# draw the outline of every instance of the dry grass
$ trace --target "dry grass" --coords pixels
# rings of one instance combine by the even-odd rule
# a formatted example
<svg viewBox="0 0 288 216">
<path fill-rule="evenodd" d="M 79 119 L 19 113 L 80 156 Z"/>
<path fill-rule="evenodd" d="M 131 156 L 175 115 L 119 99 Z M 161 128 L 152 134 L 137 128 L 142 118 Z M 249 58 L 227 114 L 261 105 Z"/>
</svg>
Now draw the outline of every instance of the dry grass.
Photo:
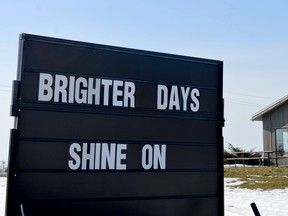
<svg viewBox="0 0 288 216">
<path fill-rule="evenodd" d="M 288 167 L 245 167 L 240 168 L 226 168 L 224 172 L 224 176 L 227 178 L 238 178 L 239 180 L 245 182 L 241 184 L 236 186 L 231 186 L 233 187 L 237 187 L 251 189 L 259 189 L 266 190 L 279 189 L 283 189 L 288 188 Z"/>
</svg>

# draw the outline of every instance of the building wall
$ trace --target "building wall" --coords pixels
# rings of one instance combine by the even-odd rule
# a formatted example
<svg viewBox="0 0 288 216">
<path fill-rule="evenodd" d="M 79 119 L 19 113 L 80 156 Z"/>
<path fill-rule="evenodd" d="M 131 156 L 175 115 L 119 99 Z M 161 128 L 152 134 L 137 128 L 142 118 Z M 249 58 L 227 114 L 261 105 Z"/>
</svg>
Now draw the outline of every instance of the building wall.
<svg viewBox="0 0 288 216">
<path fill-rule="evenodd" d="M 263 116 L 263 139 L 264 151 L 270 151 L 268 150 L 276 151 L 276 129 L 287 127 L 288 127 L 288 102 L 286 102 L 286 103 L 280 106 L 276 109 L 270 112 Z M 288 159 L 278 159 L 278 165 L 288 165 Z M 274 159 L 270 161 L 272 161 L 275 166 L 276 164 L 276 160 Z M 274 158 L 276 157 L 276 153 L 273 153 L 272 156 Z"/>
</svg>

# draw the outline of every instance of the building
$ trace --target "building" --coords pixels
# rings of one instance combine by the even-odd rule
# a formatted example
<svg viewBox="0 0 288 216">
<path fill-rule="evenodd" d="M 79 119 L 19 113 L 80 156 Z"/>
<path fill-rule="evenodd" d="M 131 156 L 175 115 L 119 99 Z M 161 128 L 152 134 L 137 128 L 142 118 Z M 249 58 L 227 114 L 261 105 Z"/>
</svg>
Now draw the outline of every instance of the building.
<svg viewBox="0 0 288 216">
<path fill-rule="evenodd" d="M 285 96 L 252 116 L 252 121 L 263 121 L 263 147 L 264 151 L 272 151 L 271 156 L 272 160 L 270 161 L 275 165 L 288 165 L 288 95 Z"/>
</svg>

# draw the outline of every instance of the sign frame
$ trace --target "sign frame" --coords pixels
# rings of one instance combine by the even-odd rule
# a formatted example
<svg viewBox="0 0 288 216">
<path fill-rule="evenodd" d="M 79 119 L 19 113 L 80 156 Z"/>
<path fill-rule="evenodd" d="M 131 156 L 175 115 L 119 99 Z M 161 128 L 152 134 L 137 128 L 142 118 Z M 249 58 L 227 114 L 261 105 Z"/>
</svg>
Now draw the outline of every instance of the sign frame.
<svg viewBox="0 0 288 216">
<path fill-rule="evenodd" d="M 15 128 L 11 130 L 6 208 L 6 216 L 33 215 L 50 208 L 60 214 L 67 211 L 68 207 L 74 204 L 80 206 L 80 210 L 75 209 L 69 213 L 80 214 L 85 208 L 107 214 L 132 215 L 147 208 L 143 215 L 177 215 L 169 208 L 174 205 L 176 210 L 185 209 L 181 212 L 189 215 L 192 202 L 197 215 L 208 214 L 205 205 L 213 205 L 213 214 L 224 215 L 223 137 L 221 129 L 224 125 L 223 82 L 223 62 L 220 61 L 125 48 L 59 39 L 21 33 L 20 38 L 17 80 L 13 82 L 13 89 L 11 115 L 15 117 Z M 136 173 L 141 177 L 128 177 L 129 181 L 138 181 L 126 192 L 115 187 L 112 191 L 97 190 L 101 195 L 84 195 L 85 204 L 78 192 L 71 195 L 66 191 L 60 193 L 60 198 L 54 199 L 53 190 L 60 189 L 51 187 L 51 194 L 46 190 L 41 190 L 42 184 L 36 179 L 45 179 L 46 174 L 65 172 L 70 176 L 87 173 L 88 179 L 98 169 L 103 183 L 114 177 L 114 173 L 123 181 L 127 181 L 127 176 Z M 86 150 L 86 157 L 91 149 L 97 154 L 97 143 L 100 149 L 115 149 L 115 158 L 111 159 L 116 165 L 103 165 L 96 169 L 96 162 L 84 165 L 81 157 L 82 168 L 76 165 L 78 156 Z M 39 152 L 38 143 L 51 154 L 51 147 L 62 143 L 63 148 L 54 147 L 64 152 L 70 148 L 70 156 L 66 157 L 67 164 L 59 169 L 59 161 L 63 161 L 59 155 L 54 157 L 55 163 L 44 160 L 46 154 Z M 162 188 L 155 186 L 149 192 L 147 184 L 170 178 L 174 180 L 179 178 L 178 184 L 185 182 L 183 188 L 171 187 L 172 181 Z M 102 99 L 96 103 L 96 95 L 89 104 L 89 96 L 81 102 L 84 93 L 89 95 L 89 82 L 94 82 L 94 93 L 98 82 L 102 84 L 100 92 Z M 152 151 L 157 152 L 159 161 L 150 166 L 143 155 L 144 148 L 146 152 Z M 87 124 L 102 132 L 94 138 L 92 132 L 80 130 Z M 207 153 L 210 159 L 203 159 L 204 167 L 199 163 L 197 153 Z M 180 160 L 187 152 L 193 153 L 196 159 Z M 131 125 L 133 133 L 129 134 L 127 128 L 122 130 L 124 121 Z M 201 192 L 195 187 L 189 186 L 185 179 L 200 185 Z M 42 158 L 38 164 L 31 160 L 30 150 L 32 150 L 36 159 Z M 94 207 L 88 202 L 101 202 L 104 207 Z M 145 184 L 145 190 L 135 193 L 140 186 Z M 43 76 L 43 90 L 40 95 L 41 76 Z M 179 77 L 175 70 L 185 71 Z M 92 124 L 98 119 L 103 125 Z M 62 127 L 61 133 L 52 127 Z M 196 133 L 189 133 L 187 128 L 192 128 Z M 111 205 L 120 209 L 114 211 L 110 209 Z M 142 168 L 140 157 L 131 155 L 141 155 L 142 150 Z M 53 91 L 53 96 L 49 97 L 48 91 Z M 101 154 L 102 165 L 104 156 L 103 150 Z M 105 130 L 100 128 L 108 122 Z M 32 195 L 26 195 L 29 188 Z M 135 209 L 128 208 L 135 203 Z M 54 83 L 48 86 L 49 79 Z M 162 176 L 155 179 L 152 175 Z M 75 134 L 69 138 L 72 130 Z M 69 160 L 74 166 L 69 167 Z M 167 155 L 163 157 L 164 148 Z M 100 197 L 107 192 L 108 196 Z M 40 126 L 46 122 L 48 126 Z M 122 178 L 121 169 L 125 173 Z M 73 94 L 68 93 L 73 88 Z M 79 126 L 73 126 L 79 121 Z M 166 130 L 156 130 L 160 127 Z M 127 186 L 125 183 L 117 186 Z M 73 196 L 72 202 L 68 196 Z M 161 207 L 164 212 L 158 212 Z M 99 72 L 94 75 L 96 68 Z M 205 192 L 204 187 L 210 188 Z M 205 133 L 206 128 L 211 131 Z M 57 181 L 50 181 L 56 185 Z M 183 193 L 187 189 L 189 194 Z M 207 184 L 203 183 L 205 178 Z"/>
</svg>

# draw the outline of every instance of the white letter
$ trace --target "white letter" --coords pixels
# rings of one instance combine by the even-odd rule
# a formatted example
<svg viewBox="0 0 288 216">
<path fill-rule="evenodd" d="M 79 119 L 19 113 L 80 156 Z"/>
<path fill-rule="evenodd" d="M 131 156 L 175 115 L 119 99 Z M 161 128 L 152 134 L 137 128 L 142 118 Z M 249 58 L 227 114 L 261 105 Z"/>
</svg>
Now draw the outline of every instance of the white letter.
<svg viewBox="0 0 288 216">
<path fill-rule="evenodd" d="M 153 149 L 151 145 L 147 144 L 143 146 L 142 151 L 142 167 L 146 170 L 151 169 L 151 168 L 153 164 Z"/>
<path fill-rule="evenodd" d="M 51 87 L 53 83 L 53 79 L 52 75 L 44 73 L 40 73 L 39 81 L 39 85 L 38 100 L 41 101 L 50 101 L 52 99 L 53 95 L 53 91 L 52 87 Z"/>
<path fill-rule="evenodd" d="M 109 105 L 109 88 L 112 84 L 112 80 L 102 79 L 102 84 L 104 87 L 104 98 L 103 105 L 107 105 L 105 106 Z"/>
<path fill-rule="evenodd" d="M 122 150 L 126 150 L 127 148 L 127 144 L 117 144 L 117 149 L 116 164 L 116 169 L 119 170 L 126 170 L 126 165 L 127 164 L 121 163 L 121 161 L 126 159 L 126 154 L 122 152 Z"/>
<path fill-rule="evenodd" d="M 160 169 L 166 169 L 166 145 L 161 145 L 161 152 L 160 150 L 160 146 L 158 145 L 154 145 L 154 163 L 153 167 L 154 169 L 158 169 L 158 163 L 159 161 Z"/>
<path fill-rule="evenodd" d="M 118 99 L 119 96 L 123 96 L 123 90 L 122 90 L 118 88 L 123 86 L 123 81 L 114 80 L 113 83 L 113 106 L 123 106 L 123 101 L 119 100 Z"/>
<path fill-rule="evenodd" d="M 116 145 L 113 143 L 110 144 L 110 150 L 109 152 L 109 147 L 107 143 L 103 143 L 102 146 L 101 164 L 101 169 L 106 169 L 106 160 L 108 164 L 108 169 L 115 169 L 115 161 Z"/>
<path fill-rule="evenodd" d="M 164 85 L 158 85 L 157 92 L 157 109 L 159 109 L 163 110 L 167 108 L 168 102 L 168 88 Z"/>
<path fill-rule="evenodd" d="M 90 143 L 90 153 L 88 153 L 88 148 L 87 143 L 83 143 L 82 152 L 82 170 L 86 170 L 87 168 L 86 166 L 88 160 L 89 162 L 89 170 L 95 169 L 94 168 L 94 161 L 95 147 L 95 143 Z"/>
<path fill-rule="evenodd" d="M 132 82 L 125 82 L 124 89 L 124 107 L 135 107 L 135 96 L 134 96 L 136 88 L 135 89 L 135 84 Z M 130 105 L 128 105 L 129 102 L 127 101 L 130 101 Z"/>
<path fill-rule="evenodd" d="M 198 98 L 195 96 L 200 96 L 200 93 L 198 89 L 194 88 L 193 90 L 192 88 L 191 94 L 191 98 L 194 103 L 192 103 L 191 102 L 190 107 L 193 112 L 197 112 L 199 110 L 200 104 Z"/>
<path fill-rule="evenodd" d="M 185 87 L 181 87 L 181 91 L 183 100 L 183 110 L 186 111 L 187 111 L 187 102 L 188 96 L 190 89 L 190 87 L 187 87 L 185 90 Z"/>
<path fill-rule="evenodd" d="M 75 82 L 75 76 L 70 76 L 69 83 L 69 100 L 68 98 L 69 103 L 74 103 L 74 96 Z"/>
<path fill-rule="evenodd" d="M 54 98 L 54 102 L 59 102 L 60 100 L 60 92 L 62 96 L 62 98 L 61 102 L 67 103 L 67 91 L 66 89 L 68 84 L 68 80 L 66 76 L 62 75 L 55 75 L 55 83 Z"/>
<path fill-rule="evenodd" d="M 93 104 L 99 105 L 100 103 L 100 79 L 95 79 L 95 88 L 93 84 L 94 79 L 93 78 L 89 78 L 88 83 L 88 104 L 92 104 L 93 102 L 93 95 L 95 99 L 95 103 Z"/>
<path fill-rule="evenodd" d="M 86 104 L 87 102 L 87 90 L 83 89 L 81 89 L 81 85 L 82 83 L 82 87 L 87 87 L 87 80 L 85 78 L 81 77 L 79 78 L 77 78 L 75 85 L 75 101 L 80 104 L 82 103 Z"/>
<path fill-rule="evenodd" d="M 100 143 L 96 143 L 95 154 L 94 162 L 95 160 L 94 168 L 95 170 L 99 170 L 100 168 L 100 157 L 101 149 L 101 145 Z"/>
<path fill-rule="evenodd" d="M 169 103 L 169 109 L 172 110 L 173 110 L 174 105 L 176 109 L 176 110 L 180 110 L 180 105 L 178 91 L 178 87 L 176 86 L 172 86 L 171 89 L 171 91 Z"/>
<path fill-rule="evenodd" d="M 80 163 L 81 163 L 80 157 L 76 152 L 76 151 L 79 152 L 81 151 L 81 147 L 78 143 L 74 143 L 70 145 L 69 150 L 69 152 L 70 156 L 75 160 L 70 160 L 68 161 L 68 165 L 70 169 L 75 170 L 79 168 L 80 167 Z"/>
</svg>

